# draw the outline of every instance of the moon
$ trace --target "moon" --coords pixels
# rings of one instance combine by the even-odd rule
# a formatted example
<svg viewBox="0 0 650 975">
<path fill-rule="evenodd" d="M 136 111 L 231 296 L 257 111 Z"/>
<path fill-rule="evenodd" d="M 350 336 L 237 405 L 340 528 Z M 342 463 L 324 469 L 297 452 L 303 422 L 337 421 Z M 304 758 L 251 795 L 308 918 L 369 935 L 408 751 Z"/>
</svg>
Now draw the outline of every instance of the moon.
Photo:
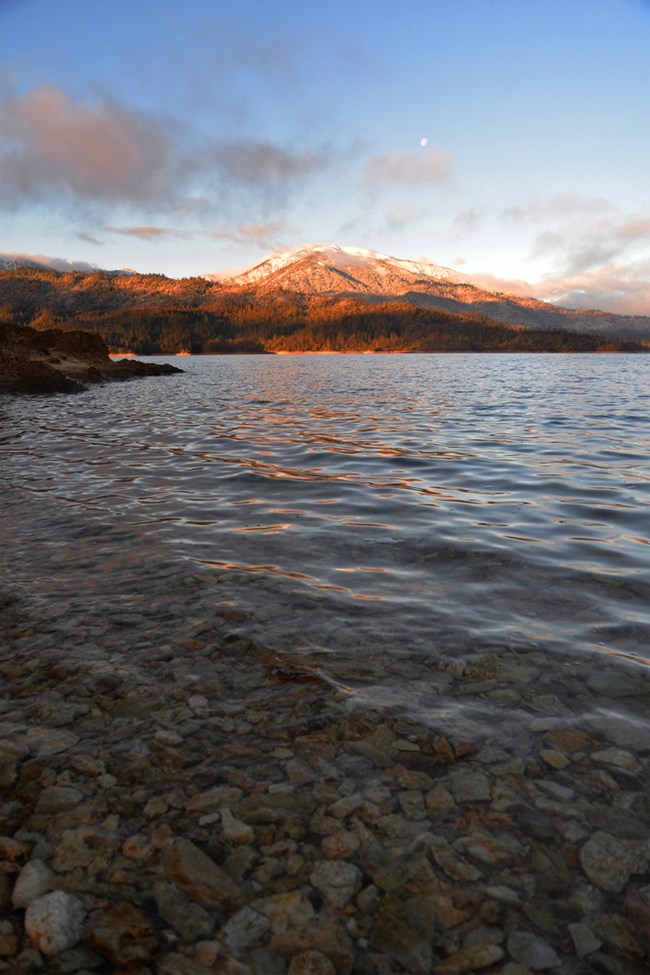
<svg viewBox="0 0 650 975">
<path fill-rule="evenodd" d="M 426 147 L 428 144 L 428 138 L 425 137 L 420 140 L 420 144 L 422 147 Z"/>
</svg>

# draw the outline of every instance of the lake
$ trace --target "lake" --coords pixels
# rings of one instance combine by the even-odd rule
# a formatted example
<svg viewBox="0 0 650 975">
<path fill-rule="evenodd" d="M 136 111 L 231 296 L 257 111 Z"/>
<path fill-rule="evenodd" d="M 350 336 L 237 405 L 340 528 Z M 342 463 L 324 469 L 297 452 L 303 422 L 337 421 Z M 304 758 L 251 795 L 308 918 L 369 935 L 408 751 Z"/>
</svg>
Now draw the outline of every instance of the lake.
<svg viewBox="0 0 650 975">
<path fill-rule="evenodd" d="M 630 355 L 337 355 L 194 357 L 174 360 L 186 370 L 183 375 L 96 387 L 81 395 L 2 400 L 2 530 L 5 575 L 61 621 L 129 604 L 137 593 L 141 646 L 188 626 L 200 635 L 214 616 L 229 636 L 244 636 L 276 655 L 280 666 L 301 668 L 349 694 L 362 707 L 405 713 L 428 726 L 444 720 L 461 731 L 508 735 L 536 706 L 521 696 L 525 672 L 557 699 L 556 711 L 585 719 L 596 712 L 628 714 L 624 694 L 607 692 L 647 674 L 650 639 L 650 553 L 647 528 L 650 493 L 650 358 Z M 470 660 L 495 658 L 507 686 L 460 688 L 455 681 Z M 189 601 L 188 578 L 214 586 Z M 164 610 L 146 611 L 165 591 Z"/>
</svg>

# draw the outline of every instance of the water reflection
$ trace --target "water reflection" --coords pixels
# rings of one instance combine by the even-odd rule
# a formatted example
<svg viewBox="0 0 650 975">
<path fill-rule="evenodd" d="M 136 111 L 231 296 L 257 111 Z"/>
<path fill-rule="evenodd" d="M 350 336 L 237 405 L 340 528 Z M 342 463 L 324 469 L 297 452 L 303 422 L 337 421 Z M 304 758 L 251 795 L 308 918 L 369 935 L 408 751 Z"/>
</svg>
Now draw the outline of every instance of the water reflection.
<svg viewBox="0 0 650 975">
<path fill-rule="evenodd" d="M 344 659 L 388 645 L 401 656 L 459 652 L 462 648 L 519 645 L 611 658 L 618 655 L 645 665 L 650 637 L 650 579 L 646 528 L 650 437 L 639 405 L 646 392 L 650 360 L 639 356 L 459 356 L 198 357 L 184 360 L 185 376 L 96 389 L 73 400 L 63 397 L 7 403 L 8 430 L 1 440 L 4 478 L 32 500 L 41 494 L 58 504 L 123 527 L 135 536 L 154 536 L 169 552 L 217 574 L 246 573 L 252 580 L 232 595 L 235 604 L 254 609 L 261 634 L 280 648 L 289 640 Z M 42 560 L 58 541 L 55 523 L 37 557 Z"/>
</svg>

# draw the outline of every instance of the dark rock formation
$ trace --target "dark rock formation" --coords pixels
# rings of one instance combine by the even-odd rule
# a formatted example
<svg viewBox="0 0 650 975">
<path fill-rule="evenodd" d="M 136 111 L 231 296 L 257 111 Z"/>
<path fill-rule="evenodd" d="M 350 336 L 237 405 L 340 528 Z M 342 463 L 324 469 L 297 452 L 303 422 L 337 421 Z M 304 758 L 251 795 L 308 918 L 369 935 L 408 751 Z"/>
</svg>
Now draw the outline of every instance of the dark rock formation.
<svg viewBox="0 0 650 975">
<path fill-rule="evenodd" d="M 113 381 L 183 372 L 176 367 L 168 364 L 148 363 L 132 359 L 110 360 L 105 341 L 98 335 L 80 330 L 66 331 L 55 329 L 40 332 L 31 328 L 3 323 L 0 327 L 0 393 L 26 393 L 81 392 L 94 382 Z"/>
</svg>

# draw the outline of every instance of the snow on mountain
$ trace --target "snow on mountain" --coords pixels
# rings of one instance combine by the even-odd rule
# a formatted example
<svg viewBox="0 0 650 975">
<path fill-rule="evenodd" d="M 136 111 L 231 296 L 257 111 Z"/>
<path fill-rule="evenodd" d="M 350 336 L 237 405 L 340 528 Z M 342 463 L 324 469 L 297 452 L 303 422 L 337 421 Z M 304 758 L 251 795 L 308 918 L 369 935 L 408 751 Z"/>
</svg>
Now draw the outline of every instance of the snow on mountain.
<svg viewBox="0 0 650 975">
<path fill-rule="evenodd" d="M 225 286 L 245 287 L 258 286 L 266 282 L 285 289 L 321 293 L 352 292 L 373 293 L 378 290 L 382 293 L 400 293 L 421 279 L 437 281 L 459 282 L 460 278 L 453 270 L 434 264 L 404 260 L 365 249 L 321 243 L 300 246 L 269 258 L 244 272 L 230 278 L 218 277 Z M 206 275 L 213 280 L 218 276 Z"/>
</svg>

